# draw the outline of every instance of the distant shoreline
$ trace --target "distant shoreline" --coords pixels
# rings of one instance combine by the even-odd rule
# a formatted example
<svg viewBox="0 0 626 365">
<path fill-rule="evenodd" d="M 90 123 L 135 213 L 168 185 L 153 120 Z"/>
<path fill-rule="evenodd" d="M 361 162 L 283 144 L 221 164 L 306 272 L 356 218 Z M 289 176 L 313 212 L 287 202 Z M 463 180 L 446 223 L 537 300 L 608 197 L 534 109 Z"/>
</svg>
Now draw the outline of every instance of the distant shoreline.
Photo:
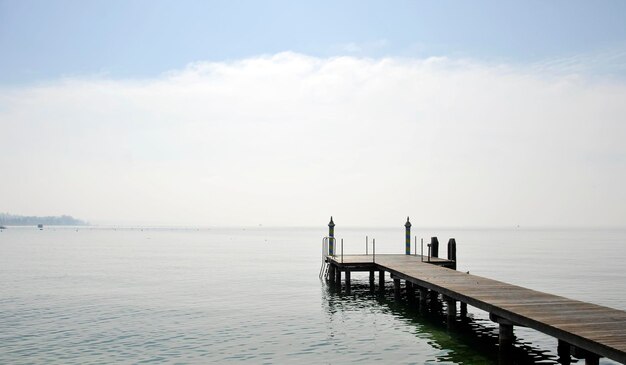
<svg viewBox="0 0 626 365">
<path fill-rule="evenodd" d="M 75 218 L 69 215 L 53 216 L 24 216 L 5 213 L 0 213 L 0 226 L 6 227 L 7 226 L 36 226 L 40 224 L 51 226 L 84 226 L 89 224 L 89 223 Z"/>
</svg>

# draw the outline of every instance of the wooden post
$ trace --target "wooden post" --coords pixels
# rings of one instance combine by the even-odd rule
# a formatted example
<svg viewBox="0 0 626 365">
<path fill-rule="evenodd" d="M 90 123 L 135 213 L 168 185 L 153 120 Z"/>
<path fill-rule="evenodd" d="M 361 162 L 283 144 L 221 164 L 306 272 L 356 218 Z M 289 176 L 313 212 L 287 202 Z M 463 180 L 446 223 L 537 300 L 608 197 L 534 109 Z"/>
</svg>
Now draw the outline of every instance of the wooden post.
<svg viewBox="0 0 626 365">
<path fill-rule="evenodd" d="M 427 289 L 423 287 L 419 287 L 420 304 L 421 303 L 426 304 L 428 300 L 428 289 Z"/>
<path fill-rule="evenodd" d="M 428 309 L 428 289 L 427 289 L 423 287 L 419 287 L 419 297 L 420 295 L 419 302 L 419 308 L 421 313 L 426 313 Z"/>
<path fill-rule="evenodd" d="M 450 329 L 454 328 L 456 321 L 456 301 L 453 299 L 445 296 L 446 302 L 447 328 Z"/>
<path fill-rule="evenodd" d="M 406 288 L 406 290 L 407 302 L 410 307 L 413 307 L 415 304 L 415 289 L 413 283 L 407 281 L 405 282 Z"/>
<path fill-rule="evenodd" d="M 449 320 L 453 320 L 456 316 L 456 302 L 453 298 L 446 297 L 446 304 L 447 308 L 446 311 L 448 319 Z"/>
<path fill-rule="evenodd" d="M 448 251 L 447 254 L 447 259 L 450 260 L 454 261 L 454 269 L 456 270 L 457 265 L 456 264 L 456 259 L 457 261 L 456 254 L 456 243 L 455 238 L 450 238 L 448 242 L 448 246 L 447 247 Z"/>
<path fill-rule="evenodd" d="M 499 343 L 501 350 L 511 346 L 513 342 L 514 338 L 513 331 L 513 323 L 510 321 L 501 317 L 500 317 L 493 313 L 490 313 L 489 316 L 490 320 L 499 324 Z"/>
<path fill-rule="evenodd" d="M 384 270 L 380 270 L 379 273 L 379 292 L 382 296 L 384 294 L 385 290 L 385 272 Z"/>
<path fill-rule="evenodd" d="M 409 220 L 409 217 L 407 217 L 407 220 L 405 224 L 405 254 L 410 256 L 411 252 L 411 238 L 410 234 L 411 230 L 411 224 Z"/>
<path fill-rule="evenodd" d="M 430 256 L 434 257 L 438 257 L 438 249 L 439 245 L 438 238 L 436 237 L 431 237 Z"/>
<path fill-rule="evenodd" d="M 329 229 L 329 255 L 332 256 L 334 255 L 335 240 L 334 239 L 334 230 L 335 224 L 334 224 L 332 216 L 331 215 L 330 221 L 328 225 Z"/>
<path fill-rule="evenodd" d="M 464 319 L 467 317 L 467 304 L 463 302 L 461 302 L 460 305 L 460 317 Z"/>
<path fill-rule="evenodd" d="M 429 302 L 428 304 L 432 311 L 436 313 L 442 310 L 443 308 L 443 303 L 440 299 L 440 293 L 439 293 L 434 290 L 430 290 L 429 293 Z"/>
<path fill-rule="evenodd" d="M 585 360 L 585 365 L 599 365 L 599 356 L 595 354 L 588 351 L 584 350 L 581 349 L 580 353 L 582 353 Z"/>
<path fill-rule="evenodd" d="M 329 269 L 328 274 L 329 282 L 333 287 L 335 284 L 335 265 L 331 263 L 330 265 L 329 263 Z"/>
<path fill-rule="evenodd" d="M 499 324 L 499 344 L 501 348 L 504 348 L 509 347 L 512 345 L 514 337 L 513 332 L 513 325 L 509 323 L 501 322 Z"/>
<path fill-rule="evenodd" d="M 568 343 L 564 341 L 559 339 L 558 342 L 557 349 L 557 353 L 559 357 L 558 362 L 563 365 L 569 365 L 571 362 L 571 357 L 570 355 L 571 347 Z"/>
<path fill-rule="evenodd" d="M 374 293 L 375 291 L 375 274 L 374 270 L 370 270 L 369 275 L 369 282 L 370 292 Z"/>
<path fill-rule="evenodd" d="M 351 294 L 351 273 L 349 269 L 346 269 L 345 274 L 346 292 L 346 294 Z"/>
<path fill-rule="evenodd" d="M 399 301 L 401 298 L 401 283 L 399 278 L 394 277 L 393 279 L 394 283 L 394 297 L 396 301 Z"/>
<path fill-rule="evenodd" d="M 432 302 L 437 302 L 439 299 L 439 293 L 433 290 L 430 290 L 429 293 L 429 298 L 432 305 L 434 303 Z"/>
<path fill-rule="evenodd" d="M 599 363 L 599 356 L 587 350 L 580 348 L 576 346 L 570 346 L 570 353 L 575 357 L 579 359 L 584 357 L 585 361 L 585 365 L 598 365 Z"/>
<path fill-rule="evenodd" d="M 338 267 L 336 267 L 335 273 L 336 275 L 335 279 L 335 283 L 337 291 L 341 292 L 341 269 Z"/>
</svg>

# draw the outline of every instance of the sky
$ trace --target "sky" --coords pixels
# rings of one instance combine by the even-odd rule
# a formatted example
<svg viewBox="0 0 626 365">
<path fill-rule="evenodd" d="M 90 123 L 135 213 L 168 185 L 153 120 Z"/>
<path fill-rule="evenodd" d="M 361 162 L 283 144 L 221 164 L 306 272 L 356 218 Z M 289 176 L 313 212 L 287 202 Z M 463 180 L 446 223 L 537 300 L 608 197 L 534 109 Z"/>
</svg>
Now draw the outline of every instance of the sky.
<svg viewBox="0 0 626 365">
<path fill-rule="evenodd" d="M 70 215 L 98 224 L 221 226 L 323 226 L 332 214 L 338 225 L 401 226 L 408 215 L 417 226 L 478 227 L 554 226 L 575 227 L 626 226 L 626 119 L 626 2 L 539 1 L 517 2 L 402 1 L 382 2 L 356 1 L 0 1 L 0 212 L 28 215 Z"/>
</svg>

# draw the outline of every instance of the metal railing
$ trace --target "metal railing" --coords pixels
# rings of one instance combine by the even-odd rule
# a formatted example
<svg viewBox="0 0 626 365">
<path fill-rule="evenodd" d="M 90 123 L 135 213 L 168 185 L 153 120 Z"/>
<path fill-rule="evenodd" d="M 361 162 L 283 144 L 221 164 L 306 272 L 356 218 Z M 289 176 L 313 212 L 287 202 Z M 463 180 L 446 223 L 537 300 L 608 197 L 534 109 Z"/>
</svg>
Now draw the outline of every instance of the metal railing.
<svg viewBox="0 0 626 365">
<path fill-rule="evenodd" d="M 343 240 L 341 238 L 339 248 L 337 244 L 339 239 L 333 237 L 327 236 L 322 238 L 322 248 L 321 259 L 322 261 L 319 273 L 319 277 L 320 279 L 327 276 L 329 263 L 327 258 L 330 256 L 334 258 L 339 258 L 339 263 L 344 263 L 344 247 Z M 370 254 L 369 241 L 369 236 L 366 236 L 365 249 L 365 255 L 368 256 L 371 254 L 372 258 L 372 262 L 376 262 L 376 240 L 374 237 L 371 241 L 372 245 L 371 252 Z M 331 242 L 333 245 L 333 255 L 330 254 L 330 248 Z M 415 249 L 417 252 L 417 241 L 415 244 Z"/>
<path fill-rule="evenodd" d="M 375 240 L 373 237 L 372 242 L 372 262 L 375 262 Z M 365 247 L 366 245 L 365 255 L 368 256 L 369 256 L 369 236 L 366 236 L 366 241 L 365 239 L 366 244 Z"/>
<path fill-rule="evenodd" d="M 322 262 L 319 274 L 319 279 L 327 275 L 328 269 L 327 256 L 330 256 L 330 243 L 332 242 L 335 248 L 333 251 L 333 256 L 335 256 L 336 248 L 336 238 L 327 236 L 322 239 Z"/>
<path fill-rule="evenodd" d="M 327 236 L 322 238 L 322 263 L 319 275 L 320 278 L 327 276 L 329 263 L 327 259 L 330 256 L 335 259 L 339 257 L 339 262 L 344 263 L 344 250 L 343 239 L 340 240 L 340 246 L 338 246 L 338 238 Z M 429 243 L 426 244 L 427 255 L 425 256 L 424 238 L 420 238 L 420 257 L 422 262 L 431 262 L 432 254 L 432 245 Z M 365 243 L 365 256 L 372 256 L 372 262 L 376 263 L 376 240 L 374 237 L 371 241 L 371 251 L 370 248 L 370 243 L 369 236 L 366 236 Z M 416 257 L 418 254 L 418 243 L 417 236 L 414 236 L 413 253 Z M 333 255 L 330 254 L 330 246 L 332 242 L 333 248 Z"/>
</svg>

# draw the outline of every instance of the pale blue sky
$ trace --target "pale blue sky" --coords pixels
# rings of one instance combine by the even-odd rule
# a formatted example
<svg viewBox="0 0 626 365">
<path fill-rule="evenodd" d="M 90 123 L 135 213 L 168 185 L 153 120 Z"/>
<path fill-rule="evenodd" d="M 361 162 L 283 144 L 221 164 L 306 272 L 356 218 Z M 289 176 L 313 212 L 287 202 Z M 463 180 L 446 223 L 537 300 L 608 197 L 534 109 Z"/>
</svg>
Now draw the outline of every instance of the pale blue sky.
<svg viewBox="0 0 626 365">
<path fill-rule="evenodd" d="M 0 0 L 0 84 L 23 84 L 67 76 L 104 75 L 115 78 L 148 77 L 198 61 L 221 61 L 289 51 L 322 57 L 341 55 L 380 57 L 385 56 L 419 57 L 440 56 L 477 59 L 488 62 L 533 63 L 582 56 L 592 70 L 606 74 L 624 74 L 626 43 L 626 2 L 622 1 L 378 1 L 120 1 L 62 1 Z"/>
<path fill-rule="evenodd" d="M 206 225 L 325 225 L 330 214 L 346 225 L 395 225 L 410 215 L 415 226 L 626 226 L 626 1 L 434 1 L 428 2 L 310 1 L 0 1 L 0 192 L 0 211 L 29 215 L 71 215 L 96 223 Z"/>
</svg>

